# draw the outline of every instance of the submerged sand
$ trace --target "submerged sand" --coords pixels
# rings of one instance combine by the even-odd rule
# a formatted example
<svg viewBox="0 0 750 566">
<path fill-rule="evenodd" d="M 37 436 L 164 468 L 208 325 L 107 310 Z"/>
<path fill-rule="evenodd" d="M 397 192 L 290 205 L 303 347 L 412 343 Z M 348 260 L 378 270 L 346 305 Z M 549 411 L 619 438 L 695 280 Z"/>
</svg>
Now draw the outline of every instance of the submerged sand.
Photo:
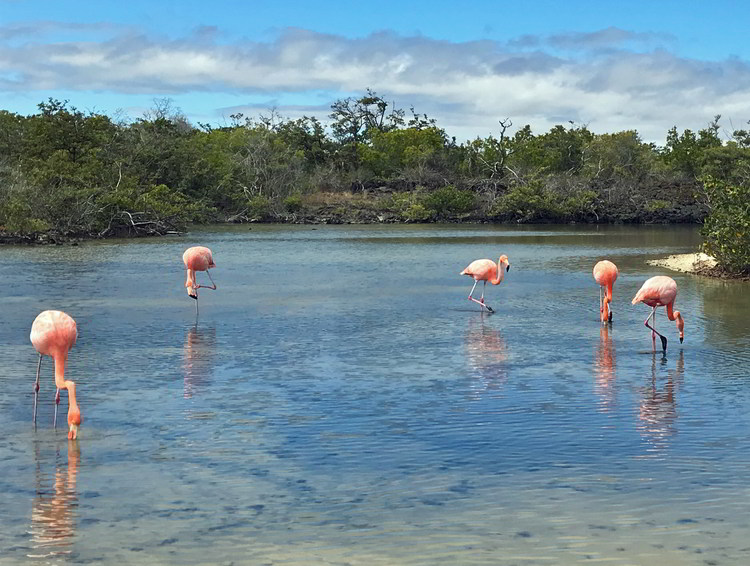
<svg viewBox="0 0 750 566">
<path fill-rule="evenodd" d="M 647 260 L 648 264 L 667 268 L 678 272 L 699 273 L 712 269 L 717 263 L 715 258 L 704 253 L 691 253 L 689 254 L 681 254 L 671 255 L 665 259 Z"/>
</svg>

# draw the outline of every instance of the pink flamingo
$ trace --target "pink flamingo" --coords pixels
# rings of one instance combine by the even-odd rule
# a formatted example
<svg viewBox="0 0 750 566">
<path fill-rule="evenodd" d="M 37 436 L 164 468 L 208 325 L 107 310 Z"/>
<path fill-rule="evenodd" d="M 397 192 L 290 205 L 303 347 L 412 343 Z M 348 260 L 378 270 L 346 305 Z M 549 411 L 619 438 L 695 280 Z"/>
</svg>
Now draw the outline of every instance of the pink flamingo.
<svg viewBox="0 0 750 566">
<path fill-rule="evenodd" d="M 183 261 L 187 271 L 187 279 L 185 285 L 188 295 L 196 300 L 196 315 L 198 312 L 198 295 L 197 291 L 200 287 L 214 290 L 218 289 L 213 281 L 208 270 L 216 266 L 212 258 L 212 252 L 208 247 L 196 246 L 186 250 L 183 255 Z M 205 271 L 211 281 L 212 286 L 197 285 L 195 271 Z"/>
<path fill-rule="evenodd" d="M 666 352 L 667 345 L 667 341 L 666 337 L 656 331 L 654 327 L 649 324 L 649 319 L 654 318 L 656 307 L 665 306 L 667 316 L 670 321 L 676 321 L 676 325 L 679 332 L 680 344 L 684 339 L 684 321 L 680 311 L 673 311 L 674 303 L 677 293 L 677 284 L 672 278 L 665 276 L 656 276 L 647 280 L 636 294 L 632 301 L 634 305 L 640 302 L 652 307 L 652 312 L 643 323 L 652 330 L 652 339 L 655 350 L 655 338 L 657 334 L 661 338 L 663 351 Z"/>
<path fill-rule="evenodd" d="M 43 355 L 51 356 L 55 361 L 55 381 L 57 388 L 55 399 L 55 409 L 54 426 L 56 427 L 57 410 L 60 402 L 60 389 L 68 389 L 69 407 L 67 419 L 69 426 L 68 439 L 77 439 L 78 428 L 82 423 L 82 415 L 76 401 L 75 386 L 74 381 L 66 381 L 64 377 L 65 365 L 69 351 L 75 343 L 77 338 L 77 328 L 74 319 L 65 313 L 60 311 L 47 310 L 39 314 L 33 322 L 30 335 L 31 342 L 39 354 L 39 359 L 34 390 L 34 401 L 33 422 L 36 423 L 37 405 L 41 364 Z"/>
<path fill-rule="evenodd" d="M 510 269 L 510 264 L 506 255 L 501 255 L 498 260 L 497 264 L 489 259 L 485 259 L 475 260 L 459 274 L 473 277 L 475 282 L 467 299 L 479 304 L 482 308 L 486 308 L 488 312 L 493 313 L 493 309 L 484 303 L 484 293 L 487 281 L 495 285 L 500 284 L 504 278 L 504 273 Z M 484 283 L 480 300 L 476 299 L 472 296 L 477 284 L 481 279 Z"/>
<path fill-rule="evenodd" d="M 615 264 L 608 260 L 598 261 L 593 270 L 593 275 L 600 288 L 600 310 L 601 322 L 612 322 L 612 313 L 609 306 L 612 300 L 612 296 L 613 286 L 619 273 L 618 269 Z M 606 286 L 606 296 L 603 298 L 603 290 Z"/>
</svg>

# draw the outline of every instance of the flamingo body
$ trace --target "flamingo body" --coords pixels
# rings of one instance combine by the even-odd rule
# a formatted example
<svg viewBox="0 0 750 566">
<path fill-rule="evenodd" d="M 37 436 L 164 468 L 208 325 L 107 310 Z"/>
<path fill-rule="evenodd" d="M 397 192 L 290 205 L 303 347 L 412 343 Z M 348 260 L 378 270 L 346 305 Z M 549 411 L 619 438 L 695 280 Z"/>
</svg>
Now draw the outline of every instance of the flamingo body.
<svg viewBox="0 0 750 566">
<path fill-rule="evenodd" d="M 186 250 L 183 255 L 183 261 L 186 268 L 195 271 L 206 271 L 207 269 L 216 267 L 215 263 L 213 262 L 212 253 L 209 248 L 201 246 L 195 246 Z"/>
<path fill-rule="evenodd" d="M 681 343 L 684 341 L 684 320 L 679 311 L 673 310 L 677 292 L 677 284 L 673 279 L 667 276 L 656 276 L 649 279 L 645 282 L 632 300 L 632 304 L 636 304 L 642 302 L 652 308 L 652 314 L 646 319 L 645 323 L 653 332 L 661 337 L 664 350 L 666 350 L 666 339 L 648 325 L 648 321 L 654 314 L 656 308 L 664 306 L 666 309 L 667 316 L 670 321 L 676 321 L 676 325 L 678 329 Z"/>
<path fill-rule="evenodd" d="M 483 308 L 487 308 L 489 312 L 494 312 L 490 307 L 484 304 L 484 288 L 480 300 L 476 300 L 472 296 L 477 283 L 483 280 L 485 288 L 488 281 L 494 285 L 500 284 L 504 278 L 504 273 L 510 269 L 509 261 L 507 255 L 501 255 L 497 263 L 489 259 L 480 259 L 472 262 L 459 274 L 469 276 L 473 278 L 475 283 L 467 299 L 479 303 Z"/>
<path fill-rule="evenodd" d="M 612 317 L 611 311 L 608 305 L 612 302 L 613 286 L 619 273 L 618 269 L 614 263 L 608 260 L 602 260 L 595 265 L 593 271 L 594 278 L 600 287 L 606 287 L 607 293 L 606 298 L 602 298 L 600 293 L 600 313 L 602 322 L 611 321 Z"/>
<path fill-rule="evenodd" d="M 59 356 L 65 357 L 76 342 L 77 338 L 77 327 L 73 318 L 61 311 L 48 310 L 39 314 L 33 322 L 30 335 L 31 342 L 39 354 L 55 358 Z"/>
<path fill-rule="evenodd" d="M 77 340 L 77 327 L 73 318 L 61 311 L 48 310 L 39 314 L 33 322 L 29 339 L 40 356 L 39 365 L 40 369 L 42 356 L 46 355 L 52 357 L 55 361 L 55 381 L 58 390 L 56 396 L 56 407 L 59 402 L 59 390 L 64 389 L 68 390 L 69 407 L 67 420 L 70 428 L 68 438 L 76 439 L 78 432 L 78 428 L 82 423 L 82 415 L 76 401 L 75 383 L 69 380 L 65 380 L 64 371 L 68 353 Z M 36 398 L 39 388 L 39 368 L 35 388 L 34 421 L 36 420 Z"/>
<path fill-rule="evenodd" d="M 656 276 L 647 280 L 636 294 L 632 301 L 632 305 L 642 302 L 653 308 L 667 305 L 674 302 L 677 294 L 677 287 L 676 283 L 672 278 L 665 276 Z"/>
<path fill-rule="evenodd" d="M 476 281 L 489 281 L 493 284 L 497 285 L 501 282 L 503 278 L 502 276 L 498 278 L 498 265 L 493 261 L 489 259 L 480 259 L 474 261 L 459 274 L 471 276 Z"/>
<path fill-rule="evenodd" d="M 196 271 L 205 271 L 208 275 L 208 269 L 216 267 L 212 257 L 212 253 L 209 248 L 201 246 L 195 246 L 186 250 L 183 255 L 183 262 L 187 271 L 187 277 L 185 285 L 188 295 L 197 300 L 197 289 L 202 286 L 196 283 L 195 274 Z M 213 287 L 208 288 L 216 288 L 214 283 Z"/>
</svg>

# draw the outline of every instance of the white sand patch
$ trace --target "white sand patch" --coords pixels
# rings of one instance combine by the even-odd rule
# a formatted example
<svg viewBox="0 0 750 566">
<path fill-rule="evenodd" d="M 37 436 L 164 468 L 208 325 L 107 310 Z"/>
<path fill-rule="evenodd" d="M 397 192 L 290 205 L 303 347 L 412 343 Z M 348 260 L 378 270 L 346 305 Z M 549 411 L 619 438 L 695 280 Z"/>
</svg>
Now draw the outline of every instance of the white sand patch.
<svg viewBox="0 0 750 566">
<path fill-rule="evenodd" d="M 693 253 L 689 254 L 675 254 L 663 259 L 647 260 L 647 263 L 651 265 L 665 267 L 672 270 L 681 272 L 694 273 L 700 272 L 701 270 L 714 267 L 717 263 L 715 258 L 704 253 Z"/>
</svg>

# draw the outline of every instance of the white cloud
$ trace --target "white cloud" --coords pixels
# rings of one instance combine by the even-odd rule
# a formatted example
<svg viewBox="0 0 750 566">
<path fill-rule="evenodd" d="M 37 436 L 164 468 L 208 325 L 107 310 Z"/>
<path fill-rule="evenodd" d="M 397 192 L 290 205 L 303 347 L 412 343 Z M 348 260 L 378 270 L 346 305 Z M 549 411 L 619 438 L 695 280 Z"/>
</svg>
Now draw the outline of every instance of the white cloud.
<svg viewBox="0 0 750 566">
<path fill-rule="evenodd" d="M 150 37 L 108 24 L 77 25 L 43 22 L 0 27 L 0 92 L 29 92 L 46 90 L 89 91 L 160 96 L 185 95 L 192 92 L 224 92 L 277 99 L 325 91 L 342 94 L 334 99 L 371 88 L 400 106 L 433 116 L 449 134 L 464 139 L 497 131 L 497 119 L 510 117 L 517 127 L 529 122 L 537 133 L 568 120 L 586 124 L 597 133 L 636 128 L 646 140 L 662 143 L 670 126 L 698 129 L 718 113 L 740 125 L 750 119 L 750 65 L 744 60 L 700 61 L 681 58 L 664 49 L 672 39 L 668 36 L 609 28 L 597 32 L 561 34 L 548 37 L 523 36 L 505 43 L 484 40 L 460 43 L 381 32 L 355 39 L 294 28 L 284 30 L 271 42 L 218 42 L 220 31 L 213 27 L 197 28 L 190 36 L 176 40 Z M 49 37 L 61 32 L 91 35 L 88 41 L 50 41 Z M 311 94 L 311 113 L 323 119 L 329 111 Z M 297 115 L 301 107 L 279 105 L 282 114 Z M 217 117 L 227 110 L 216 108 Z"/>
</svg>

